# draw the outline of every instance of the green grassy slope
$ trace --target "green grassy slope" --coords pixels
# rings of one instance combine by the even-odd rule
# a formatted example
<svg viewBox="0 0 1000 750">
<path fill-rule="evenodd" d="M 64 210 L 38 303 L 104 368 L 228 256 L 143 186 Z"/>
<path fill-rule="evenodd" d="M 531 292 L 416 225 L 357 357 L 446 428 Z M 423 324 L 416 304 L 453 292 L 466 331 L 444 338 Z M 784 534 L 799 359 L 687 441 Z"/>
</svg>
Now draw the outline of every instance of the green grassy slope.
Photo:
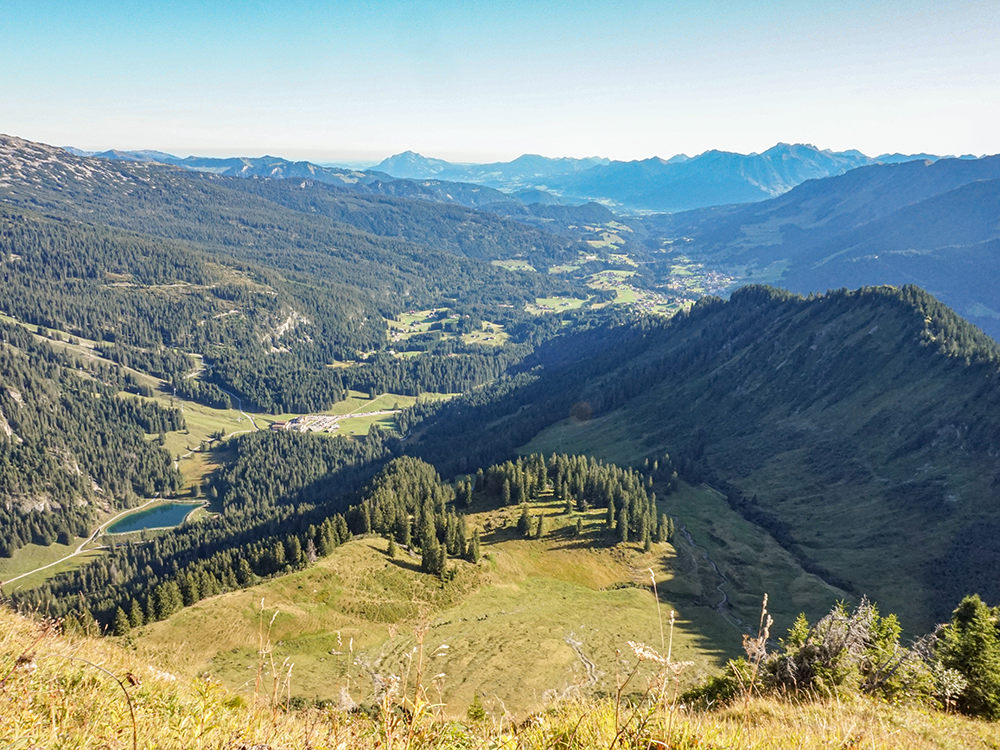
<svg viewBox="0 0 1000 750">
<path fill-rule="evenodd" d="M 689 576 L 688 554 L 663 543 L 644 555 L 637 545 L 606 547 L 599 540 L 604 511 L 588 514 L 583 538 L 573 540 L 559 529 L 572 521 L 554 506 L 533 506 L 533 510 L 550 516 L 549 533 L 541 540 L 512 539 L 516 507 L 473 514 L 469 523 L 496 529 L 484 538 L 484 557 L 476 567 L 464 561 L 450 561 L 456 577 L 445 584 L 419 571 L 419 557 L 387 557 L 384 539 L 355 539 L 308 569 L 243 590 L 205 600 L 139 632 L 138 643 L 163 657 L 169 655 L 175 668 L 191 675 L 207 671 L 237 692 L 253 690 L 261 624 L 269 628 L 277 664 L 287 659 L 296 663 L 293 694 L 309 699 L 337 700 L 346 687 L 357 701 L 371 695 L 373 675 L 417 670 L 415 650 L 423 638 L 425 680 L 439 674 L 443 699 L 450 705 L 467 706 L 475 691 L 488 696 L 489 704 L 521 714 L 557 697 L 582 696 L 613 691 L 619 650 L 627 652 L 627 640 L 642 641 L 660 649 L 660 615 L 667 629 L 671 609 L 679 612 L 674 634 L 674 657 L 695 662 L 688 679 L 704 674 L 738 649 L 739 631 L 696 596 L 676 605 L 670 590 L 698 591 L 699 581 Z M 650 588 L 650 568 L 654 570 L 661 595 L 659 612 Z"/>
<path fill-rule="evenodd" d="M 426 455 L 446 462 L 445 445 L 469 444 L 472 431 L 482 435 L 476 451 L 528 445 L 525 450 L 587 451 L 624 463 L 670 452 L 687 478 L 711 483 L 730 497 L 737 511 L 786 549 L 801 567 L 856 598 L 865 593 L 901 616 L 906 627 L 920 632 L 945 616 L 965 592 L 979 590 L 991 600 L 1000 596 L 995 573 L 1000 557 L 995 538 L 1000 517 L 998 448 L 996 343 L 920 290 L 869 289 L 808 300 L 761 288 L 736 291 L 730 303 L 705 301 L 691 315 L 660 326 L 649 322 L 611 332 L 597 331 L 553 344 L 530 361 L 539 379 L 455 416 L 451 434 L 428 429 Z"/>
</svg>

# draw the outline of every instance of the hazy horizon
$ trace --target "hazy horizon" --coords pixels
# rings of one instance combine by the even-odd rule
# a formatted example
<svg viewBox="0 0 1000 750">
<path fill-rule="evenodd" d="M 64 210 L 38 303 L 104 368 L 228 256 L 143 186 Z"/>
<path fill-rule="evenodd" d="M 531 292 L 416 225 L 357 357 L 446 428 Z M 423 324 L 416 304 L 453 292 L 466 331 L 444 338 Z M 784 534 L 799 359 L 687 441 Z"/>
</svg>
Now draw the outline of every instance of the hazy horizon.
<svg viewBox="0 0 1000 750">
<path fill-rule="evenodd" d="M 429 159 L 439 159 L 447 161 L 456 166 L 509 162 L 522 156 L 540 156 L 553 159 L 562 158 L 608 158 L 595 153 L 584 157 L 570 156 L 563 154 L 536 154 L 522 153 L 509 158 L 481 160 L 464 159 L 451 159 L 433 154 L 420 153 L 410 149 L 367 158 L 338 157 L 334 155 L 309 156 L 309 154 L 293 156 L 270 149 L 260 153 L 237 153 L 223 150 L 217 153 L 202 153 L 183 149 L 179 151 L 157 148 L 122 149 L 112 146 L 101 148 L 82 148 L 75 144 L 48 144 L 64 148 L 72 148 L 94 153 L 100 153 L 114 150 L 136 152 L 163 152 L 181 158 L 193 157 L 225 159 L 230 158 L 255 158 L 274 157 L 297 161 L 307 161 L 321 166 L 360 169 L 372 168 L 390 157 L 412 152 Z M 924 149 L 913 152 L 903 152 L 898 150 L 877 153 L 862 153 L 870 158 L 901 153 L 911 154 L 934 153 Z M 942 158 L 971 157 L 981 158 L 992 154 L 933 154 Z M 783 142 L 776 142 L 765 148 L 748 152 L 731 152 L 746 155 L 761 154 Z M 680 154 L 651 154 L 638 160 L 657 158 L 668 159 Z M 811 146 L 821 151 L 834 151 L 815 144 L 787 144 Z M 698 154 L 685 154 L 691 159 L 709 151 L 725 151 L 721 149 L 709 149 Z M 849 151 L 859 149 L 843 149 Z M 18 137 L 25 137 L 14 133 Z"/>
<path fill-rule="evenodd" d="M 994 2 L 891 1 L 875 5 L 860 0 L 796 2 L 637 2 L 626 7 L 610 2 L 514 2 L 493 8 L 450 2 L 319 3 L 302 0 L 281 4 L 194 1 L 140 6 L 114 0 L 86 7 L 60 0 L 10 1 L 0 30 L 5 85 L 0 93 L 0 130 L 38 141 L 86 149 L 150 149 L 205 156 L 264 153 L 314 161 L 376 161 L 406 150 L 458 162 L 506 161 L 524 153 L 629 160 L 717 149 L 745 153 L 766 149 L 776 142 L 813 143 L 835 151 L 978 154 L 1000 152 L 1000 44 L 1000 13 Z"/>
</svg>

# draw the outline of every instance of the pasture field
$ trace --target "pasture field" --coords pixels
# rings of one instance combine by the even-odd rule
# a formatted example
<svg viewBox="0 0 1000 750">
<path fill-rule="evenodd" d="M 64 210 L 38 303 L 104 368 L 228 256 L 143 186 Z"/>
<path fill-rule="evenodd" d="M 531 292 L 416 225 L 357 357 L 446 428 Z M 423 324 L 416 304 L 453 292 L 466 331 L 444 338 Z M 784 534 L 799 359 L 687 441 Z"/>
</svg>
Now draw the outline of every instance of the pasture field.
<svg viewBox="0 0 1000 750">
<path fill-rule="evenodd" d="M 571 297 L 552 297 L 548 298 L 536 298 L 535 303 L 526 305 L 526 311 L 533 314 L 542 314 L 579 309 L 587 303 L 589 299 L 582 299 Z"/>
<path fill-rule="evenodd" d="M 416 335 L 430 332 L 432 324 L 440 320 L 445 321 L 449 318 L 442 318 L 441 313 L 445 312 L 446 308 L 413 311 L 399 315 L 397 319 L 387 319 L 389 342 L 405 341 Z M 467 345 L 476 344 L 498 346 L 505 344 L 509 338 L 502 325 L 484 320 L 480 330 L 461 334 L 454 332 L 439 330 L 441 341 L 460 339 Z M 401 352 L 400 356 L 417 356 L 420 352 Z"/>
<path fill-rule="evenodd" d="M 427 332 L 434 321 L 438 319 L 439 314 L 444 312 L 446 308 L 436 308 L 432 309 L 402 313 L 395 319 L 387 319 L 386 321 L 391 331 L 398 330 L 405 333 L 418 333 Z"/>
<path fill-rule="evenodd" d="M 491 265 L 501 267 L 511 271 L 528 271 L 533 272 L 537 270 L 526 261 L 521 259 L 509 259 L 507 260 L 495 260 L 491 261 Z"/>
<path fill-rule="evenodd" d="M 605 222 L 604 226 L 608 227 L 615 230 L 619 232 L 633 233 L 633 229 L 626 225 L 617 221 L 611 221 Z"/>
<path fill-rule="evenodd" d="M 657 544 L 645 555 L 637 545 L 609 545 L 603 533 L 603 509 L 586 513 L 584 535 L 571 536 L 578 514 L 565 515 L 559 503 L 543 502 L 530 505 L 532 515 L 545 515 L 548 527 L 542 539 L 520 539 L 513 528 L 519 509 L 513 507 L 470 514 L 470 527 L 487 525 L 494 530 L 483 536 L 483 558 L 477 566 L 461 560 L 448 561 L 456 576 L 446 584 L 419 572 L 419 558 L 402 551 L 390 559 L 383 538 L 356 538 L 310 568 L 245 590 L 209 599 L 142 630 L 137 642 L 154 653 L 174 658 L 175 669 L 192 675 L 207 671 L 233 690 L 253 692 L 262 623 L 270 623 L 275 663 L 294 662 L 292 694 L 311 699 L 337 699 L 346 688 L 357 701 L 371 695 L 373 674 L 414 674 L 418 633 L 423 630 L 424 679 L 438 675 L 442 700 L 463 711 L 475 692 L 484 693 L 487 706 L 521 713 L 550 699 L 613 690 L 620 657 L 629 639 L 661 648 L 660 619 L 679 609 L 661 590 L 660 612 L 650 589 L 650 568 L 662 590 L 676 575 L 676 554 L 669 544 Z M 738 649 L 739 632 L 706 606 L 689 602 L 680 608 L 672 645 L 675 658 L 695 661 L 689 679 L 702 675 Z"/>
<path fill-rule="evenodd" d="M 360 363 L 353 361 L 335 361 L 325 366 L 335 369 L 347 369 L 351 367 L 355 366 Z"/>
<path fill-rule="evenodd" d="M 591 233 L 590 237 L 585 236 L 584 240 L 587 244 L 596 249 L 616 250 L 626 243 L 621 234 L 627 232 L 631 232 L 631 229 L 617 222 L 608 222 L 599 226 L 594 226 L 584 225 L 582 228 Z"/>
<path fill-rule="evenodd" d="M 468 345 L 475 344 L 493 346 L 501 346 L 507 343 L 509 337 L 502 325 L 486 321 L 484 320 L 482 330 L 463 334 L 461 336 L 463 343 Z"/>
<path fill-rule="evenodd" d="M 18 549 L 11 558 L 0 557 L 0 582 L 33 570 L 37 568 L 54 562 L 72 553 L 83 542 L 83 538 L 74 538 L 69 545 L 62 545 L 54 542 L 48 546 L 29 544 Z"/>
<path fill-rule="evenodd" d="M 2 593 L 9 594 L 17 588 L 26 589 L 36 588 L 52 577 L 60 573 L 73 570 L 81 566 L 103 554 L 100 549 L 89 549 L 68 560 L 45 570 L 33 573 L 13 583 L 2 586 Z M 47 548 L 28 545 L 17 552 L 12 561 L 19 561 L 19 553 L 28 550 L 27 559 L 34 557 L 37 553 L 29 548 L 46 550 Z M 77 540 L 76 545 L 64 553 L 68 555 L 74 551 L 79 542 Z M 46 565 L 48 562 L 40 562 L 39 565 Z"/>
<path fill-rule="evenodd" d="M 607 249 L 616 250 L 624 244 L 624 240 L 616 233 L 604 231 L 598 233 L 599 239 L 585 240 L 587 244 L 596 249 Z"/>
</svg>

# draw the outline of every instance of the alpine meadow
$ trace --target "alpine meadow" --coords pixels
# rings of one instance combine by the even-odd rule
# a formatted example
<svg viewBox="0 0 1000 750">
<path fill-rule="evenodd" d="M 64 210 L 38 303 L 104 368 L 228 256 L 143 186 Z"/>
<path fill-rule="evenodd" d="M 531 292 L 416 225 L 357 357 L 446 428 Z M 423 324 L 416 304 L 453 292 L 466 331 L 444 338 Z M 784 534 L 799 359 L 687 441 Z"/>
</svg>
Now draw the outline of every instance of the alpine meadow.
<svg viewBox="0 0 1000 750">
<path fill-rule="evenodd" d="M 76 7 L 57 0 L 4 13 L 0 137 L 0 748 L 66 750 L 487 750 L 715 750 L 1000 748 L 1000 170 L 995 13 L 940 3 L 738 5 L 512 3 L 501 12 L 449 2 L 259 6 L 182 2 L 176 7 Z"/>
</svg>

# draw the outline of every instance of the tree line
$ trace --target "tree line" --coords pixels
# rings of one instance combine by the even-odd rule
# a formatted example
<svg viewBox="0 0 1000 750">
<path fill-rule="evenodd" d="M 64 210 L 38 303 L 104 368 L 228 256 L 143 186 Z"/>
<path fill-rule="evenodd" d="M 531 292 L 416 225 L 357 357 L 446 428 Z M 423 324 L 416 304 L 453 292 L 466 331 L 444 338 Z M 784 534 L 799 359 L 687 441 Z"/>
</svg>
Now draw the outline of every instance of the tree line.
<svg viewBox="0 0 1000 750">
<path fill-rule="evenodd" d="M 657 512 L 655 495 L 649 491 L 655 479 L 669 490 L 675 476 L 668 456 L 645 463 L 642 471 L 617 467 L 580 456 L 534 455 L 492 466 L 456 481 L 443 481 L 434 467 L 412 456 L 398 456 L 396 440 L 376 431 L 359 440 L 284 433 L 250 433 L 235 440 L 239 457 L 233 465 L 216 473 L 203 491 L 221 513 L 204 521 L 114 544 L 109 555 L 53 579 L 37 589 L 14 594 L 16 604 L 87 623 L 93 619 L 117 631 L 165 617 L 201 599 L 305 567 L 356 535 L 378 534 L 390 540 L 390 554 L 401 548 L 420 557 L 422 571 L 447 579 L 450 559 L 480 560 L 480 530 L 470 528 L 465 514 L 474 503 L 490 506 L 519 502 L 525 505 L 553 493 L 572 510 L 607 507 L 607 533 L 616 543 L 666 541 L 673 535 L 673 520 Z"/>
</svg>

